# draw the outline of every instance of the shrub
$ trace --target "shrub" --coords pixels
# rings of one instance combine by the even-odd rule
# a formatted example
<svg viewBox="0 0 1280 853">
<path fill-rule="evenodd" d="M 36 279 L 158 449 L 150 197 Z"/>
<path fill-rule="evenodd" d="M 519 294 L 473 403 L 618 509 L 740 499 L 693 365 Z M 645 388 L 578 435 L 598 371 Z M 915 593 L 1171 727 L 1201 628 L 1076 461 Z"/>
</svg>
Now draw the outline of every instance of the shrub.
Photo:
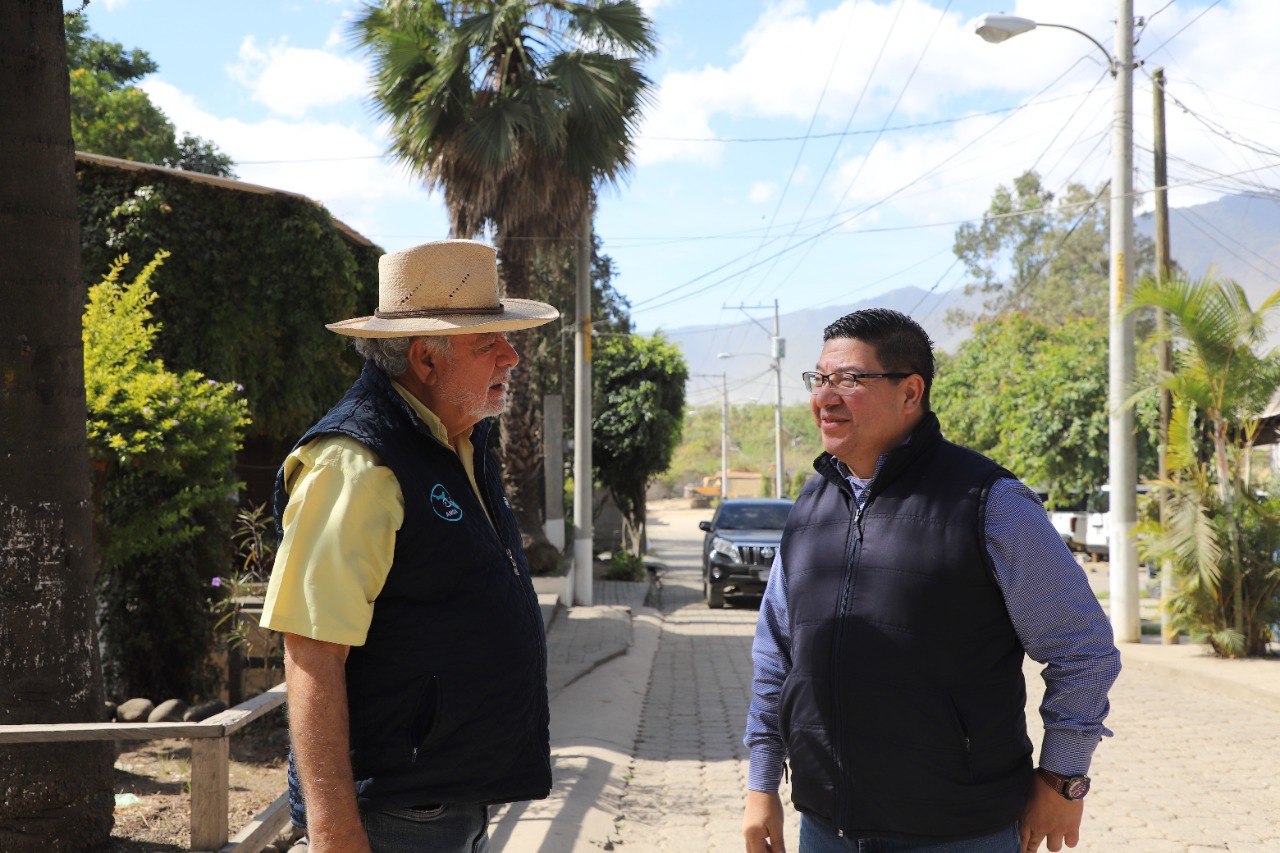
<svg viewBox="0 0 1280 853">
<path fill-rule="evenodd" d="M 128 256 L 118 258 L 102 281 L 90 288 L 83 329 L 89 448 L 91 457 L 101 626 L 105 643 L 104 674 L 110 692 L 159 698 L 207 696 L 218 683 L 209 662 L 212 640 L 210 582 L 228 562 L 230 524 L 236 509 L 238 485 L 232 474 L 235 454 L 248 423 L 247 408 L 234 383 L 221 383 L 193 370 L 175 374 L 151 354 L 160 326 L 152 321 L 150 307 L 157 297 L 148 282 L 168 254 L 160 250 L 129 284 L 119 281 Z"/>
</svg>

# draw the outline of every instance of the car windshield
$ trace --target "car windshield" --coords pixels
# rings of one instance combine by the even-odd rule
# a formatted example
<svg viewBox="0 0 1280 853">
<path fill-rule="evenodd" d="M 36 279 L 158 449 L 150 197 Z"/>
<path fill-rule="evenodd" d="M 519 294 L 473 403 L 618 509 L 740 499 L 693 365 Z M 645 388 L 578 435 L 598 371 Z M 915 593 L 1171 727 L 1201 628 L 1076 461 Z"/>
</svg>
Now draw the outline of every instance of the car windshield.
<svg viewBox="0 0 1280 853">
<path fill-rule="evenodd" d="M 716 526 L 721 529 L 783 529 L 790 509 L 790 504 L 752 504 L 742 505 L 726 504 L 721 510 Z"/>
</svg>

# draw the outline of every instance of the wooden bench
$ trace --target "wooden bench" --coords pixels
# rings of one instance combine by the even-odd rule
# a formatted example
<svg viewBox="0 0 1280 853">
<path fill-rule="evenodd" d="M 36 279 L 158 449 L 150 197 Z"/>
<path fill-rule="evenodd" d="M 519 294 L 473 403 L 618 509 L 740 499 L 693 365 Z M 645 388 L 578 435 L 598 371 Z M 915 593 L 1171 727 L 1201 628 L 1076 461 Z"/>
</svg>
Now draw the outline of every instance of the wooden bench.
<svg viewBox="0 0 1280 853">
<path fill-rule="evenodd" d="M 201 722 L 163 723 L 89 723 L 0 725 L 0 744 L 87 741 L 146 741 L 167 738 L 189 739 L 192 745 L 190 791 L 191 803 L 190 846 L 191 851 L 216 851 L 220 853 L 257 853 L 286 827 L 289 821 L 288 798 L 284 793 L 233 836 L 229 838 L 229 736 L 287 701 L 286 686 L 280 683 L 263 693 Z"/>
</svg>

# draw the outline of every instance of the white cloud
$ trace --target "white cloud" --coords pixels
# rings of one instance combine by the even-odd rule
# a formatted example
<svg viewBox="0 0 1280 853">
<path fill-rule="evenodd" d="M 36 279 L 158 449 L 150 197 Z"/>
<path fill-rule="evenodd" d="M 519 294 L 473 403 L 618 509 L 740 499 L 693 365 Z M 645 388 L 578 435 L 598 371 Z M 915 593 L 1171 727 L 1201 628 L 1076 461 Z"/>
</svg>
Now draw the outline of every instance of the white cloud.
<svg viewBox="0 0 1280 853">
<path fill-rule="evenodd" d="M 1110 177 L 1110 116 L 1114 87 L 1101 52 L 1074 32 L 1045 28 L 994 46 L 974 36 L 970 21 L 923 1 L 846 3 L 814 14 L 803 3 L 787 2 L 770 8 L 739 42 L 732 65 L 671 72 L 661 82 L 661 98 L 644 133 L 657 135 L 656 127 L 680 128 L 683 135 L 716 135 L 713 126 L 767 119 L 776 127 L 813 125 L 815 135 L 850 129 L 813 210 L 833 210 L 844 216 L 866 209 L 847 226 L 854 227 L 891 208 L 918 222 L 979 217 L 996 185 L 1034 167 L 1055 190 L 1072 181 L 1095 187 Z M 1278 113 L 1269 83 L 1280 74 L 1280 56 L 1267 41 L 1280 26 L 1280 2 L 1236 0 L 1206 10 L 1207 0 L 1164 7 L 1141 34 L 1136 57 L 1146 63 L 1135 72 L 1134 121 L 1136 189 L 1151 187 L 1151 68 L 1166 64 L 1170 95 L 1206 119 L 1269 149 L 1280 149 Z M 1204 173 L 1230 174 L 1276 162 L 1214 134 L 1170 99 L 1167 109 L 1171 183 L 1204 179 Z M 1066 11 L 1058 0 L 1022 0 L 1012 12 L 1033 19 L 1067 23 L 1091 34 L 1112 52 L 1114 3 L 1109 0 L 1081 0 Z M 714 165 L 726 157 L 724 149 L 704 144 L 654 144 L 644 146 L 646 162 L 696 160 Z M 1220 181 L 1171 190 L 1173 205 L 1192 204 L 1241 188 Z M 830 156 L 832 140 L 815 138 L 806 148 L 806 160 L 816 173 Z M 1033 101 L 1040 102 L 1017 111 L 984 113 Z M 1275 185 L 1277 172 L 1263 172 L 1259 179 Z"/>
<path fill-rule="evenodd" d="M 292 118 L 300 118 L 313 108 L 333 105 L 364 95 L 368 76 L 365 66 L 357 60 L 341 57 L 327 51 L 290 47 L 285 40 L 271 44 L 264 51 L 253 36 L 247 36 L 241 44 L 238 63 L 227 68 L 232 77 L 250 89 L 253 99 L 265 105 L 275 113 Z"/>
<path fill-rule="evenodd" d="M 392 228 L 397 233 L 413 227 L 398 221 L 385 224 L 385 214 L 399 204 L 418 209 L 418 217 L 434 219 L 425 232 L 440 237 L 447 226 L 439 223 L 440 202 L 424 189 L 421 183 L 381 156 L 386 142 L 360 129 L 335 122 L 268 120 L 253 123 L 213 115 L 199 107 L 189 95 L 153 76 L 142 85 L 155 103 L 171 118 L 179 132 L 189 132 L 213 141 L 236 161 L 236 171 L 242 181 L 300 193 L 324 204 L 331 213 L 376 240 L 380 229 Z"/>
<path fill-rule="evenodd" d="M 777 184 L 772 182 L 758 180 L 753 183 L 748 192 L 748 200 L 755 204 L 760 204 L 776 198 L 779 188 Z"/>
</svg>

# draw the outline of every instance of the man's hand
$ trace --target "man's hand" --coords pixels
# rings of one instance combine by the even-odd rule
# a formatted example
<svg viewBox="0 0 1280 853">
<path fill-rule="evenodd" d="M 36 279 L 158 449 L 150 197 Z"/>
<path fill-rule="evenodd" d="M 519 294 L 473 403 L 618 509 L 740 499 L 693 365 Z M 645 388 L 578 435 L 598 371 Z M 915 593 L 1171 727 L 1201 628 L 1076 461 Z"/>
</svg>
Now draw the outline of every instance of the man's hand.
<svg viewBox="0 0 1280 853">
<path fill-rule="evenodd" d="M 1083 812 L 1083 800 L 1072 801 L 1065 798 L 1051 788 L 1037 774 L 1033 780 L 1028 800 L 1020 822 L 1021 850 L 1025 853 L 1036 853 L 1043 841 L 1050 852 L 1062 851 L 1064 841 L 1066 846 L 1074 848 L 1079 841 L 1079 830 Z"/>
<path fill-rule="evenodd" d="M 308 837 L 310 853 L 368 853 L 370 848 L 357 807 L 353 775 L 349 754 L 349 728 L 345 674 L 345 663 L 349 647 L 285 633 L 285 656 L 290 736 L 307 810 Z"/>
<path fill-rule="evenodd" d="M 746 853 L 785 853 L 785 842 L 783 838 L 784 814 L 781 799 L 778 793 L 761 792 L 748 790 L 744 812 L 743 831 Z"/>
</svg>

